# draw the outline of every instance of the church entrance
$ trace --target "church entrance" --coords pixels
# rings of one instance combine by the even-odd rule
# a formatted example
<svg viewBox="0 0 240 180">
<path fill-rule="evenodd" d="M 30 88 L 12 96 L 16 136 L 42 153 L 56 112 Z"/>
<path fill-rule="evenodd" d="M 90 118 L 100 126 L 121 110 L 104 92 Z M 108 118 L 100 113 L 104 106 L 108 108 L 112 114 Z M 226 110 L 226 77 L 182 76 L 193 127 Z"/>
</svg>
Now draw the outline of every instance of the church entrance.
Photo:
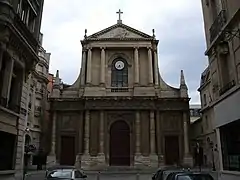
<svg viewBox="0 0 240 180">
<path fill-rule="evenodd" d="M 61 150 L 60 161 L 60 165 L 70 165 L 70 166 L 75 164 L 75 137 L 71 136 L 61 136 Z"/>
<path fill-rule="evenodd" d="M 165 136 L 165 160 L 166 165 L 170 165 L 179 164 L 179 137 L 177 136 Z"/>
<path fill-rule="evenodd" d="M 111 125 L 110 132 L 110 160 L 109 162 L 110 166 L 130 166 L 130 129 L 128 125 L 125 121 L 116 121 Z"/>
</svg>

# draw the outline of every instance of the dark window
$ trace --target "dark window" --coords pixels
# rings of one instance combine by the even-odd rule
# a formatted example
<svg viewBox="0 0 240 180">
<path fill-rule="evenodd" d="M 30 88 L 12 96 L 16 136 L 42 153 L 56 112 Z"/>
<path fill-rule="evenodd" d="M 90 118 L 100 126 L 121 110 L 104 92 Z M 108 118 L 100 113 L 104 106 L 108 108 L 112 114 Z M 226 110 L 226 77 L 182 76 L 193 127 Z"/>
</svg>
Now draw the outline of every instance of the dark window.
<svg viewBox="0 0 240 180">
<path fill-rule="evenodd" d="M 111 74 L 111 86 L 114 87 L 128 87 L 128 69 L 126 60 L 125 60 L 121 58 L 118 58 L 114 60 L 112 64 L 111 71 L 112 71 Z M 123 66 L 122 68 L 118 68 L 117 70 L 116 63 L 118 62 L 122 62 Z"/>
<path fill-rule="evenodd" d="M 240 122 L 234 122 L 220 128 L 221 141 L 222 149 L 223 164 L 223 168 L 224 170 L 235 171 L 240 171 L 240 135 L 239 131 L 240 127 Z"/>
<path fill-rule="evenodd" d="M 12 134 L 0 131 L 0 140 L 1 144 L 0 149 L 0 171 L 3 170 L 10 170 L 14 169 L 14 164 L 15 154 L 14 156 L 15 148 L 15 144 L 16 136 Z"/>
<path fill-rule="evenodd" d="M 22 84 L 23 78 L 23 69 L 21 69 L 20 65 L 19 65 L 16 63 L 14 63 L 13 73 L 12 75 L 10 91 L 10 96 L 8 104 L 10 109 L 18 113 L 19 113 L 20 109 L 21 95 Z"/>
</svg>

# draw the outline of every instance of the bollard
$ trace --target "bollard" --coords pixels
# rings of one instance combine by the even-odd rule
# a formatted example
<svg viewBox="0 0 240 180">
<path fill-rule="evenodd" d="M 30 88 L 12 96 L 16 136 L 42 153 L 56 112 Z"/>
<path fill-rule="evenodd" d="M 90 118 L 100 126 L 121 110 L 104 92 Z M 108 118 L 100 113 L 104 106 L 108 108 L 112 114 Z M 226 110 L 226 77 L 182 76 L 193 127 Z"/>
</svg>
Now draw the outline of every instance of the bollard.
<svg viewBox="0 0 240 180">
<path fill-rule="evenodd" d="M 137 173 L 136 176 L 136 180 L 139 180 L 139 173 Z"/>
<path fill-rule="evenodd" d="M 100 172 L 98 172 L 97 176 L 97 180 L 100 180 Z"/>
</svg>

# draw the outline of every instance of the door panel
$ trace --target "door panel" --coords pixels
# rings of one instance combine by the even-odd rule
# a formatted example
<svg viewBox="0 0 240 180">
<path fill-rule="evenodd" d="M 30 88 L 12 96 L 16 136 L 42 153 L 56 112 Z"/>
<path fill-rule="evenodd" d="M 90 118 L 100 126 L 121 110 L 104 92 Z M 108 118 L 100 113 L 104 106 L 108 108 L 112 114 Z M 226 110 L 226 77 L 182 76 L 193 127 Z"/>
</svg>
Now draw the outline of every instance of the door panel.
<svg viewBox="0 0 240 180">
<path fill-rule="evenodd" d="M 165 162 L 168 166 L 169 165 L 179 164 L 179 137 L 177 136 L 165 136 Z"/>
<path fill-rule="evenodd" d="M 75 163 L 75 137 L 69 136 L 61 136 L 61 150 L 60 161 L 60 165 L 74 165 Z"/>
</svg>

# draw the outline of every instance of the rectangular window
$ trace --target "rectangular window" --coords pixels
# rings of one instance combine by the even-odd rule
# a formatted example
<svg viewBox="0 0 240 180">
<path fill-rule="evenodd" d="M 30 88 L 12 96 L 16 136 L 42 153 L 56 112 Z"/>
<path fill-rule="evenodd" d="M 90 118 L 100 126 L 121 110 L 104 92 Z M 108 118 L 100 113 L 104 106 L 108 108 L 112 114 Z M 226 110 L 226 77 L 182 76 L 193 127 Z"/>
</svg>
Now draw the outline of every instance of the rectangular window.
<svg viewBox="0 0 240 180">
<path fill-rule="evenodd" d="M 23 69 L 16 63 L 14 63 L 12 78 L 10 90 L 10 94 L 8 104 L 9 109 L 13 110 L 14 112 L 19 113 L 20 109 L 21 93 L 22 92 L 21 90 L 23 78 Z"/>
<path fill-rule="evenodd" d="M 228 124 L 220 128 L 221 142 L 222 148 L 223 166 L 224 170 L 235 171 L 240 171 L 240 135 L 239 131 L 240 127 L 240 122 L 238 119 L 238 121 Z"/>
</svg>

